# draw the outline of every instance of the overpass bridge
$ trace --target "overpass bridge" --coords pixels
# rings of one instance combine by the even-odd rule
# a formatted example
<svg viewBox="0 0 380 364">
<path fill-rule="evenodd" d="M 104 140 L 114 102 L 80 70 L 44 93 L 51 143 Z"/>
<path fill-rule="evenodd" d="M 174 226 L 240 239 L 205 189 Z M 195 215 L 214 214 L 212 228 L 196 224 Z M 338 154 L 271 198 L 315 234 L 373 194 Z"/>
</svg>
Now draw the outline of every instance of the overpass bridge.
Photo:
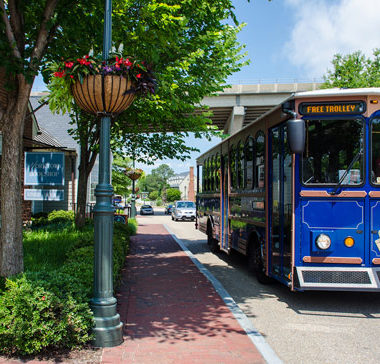
<svg viewBox="0 0 380 364">
<path fill-rule="evenodd" d="M 289 97 L 292 93 L 304 91 L 309 91 L 318 89 L 322 83 L 314 82 L 309 83 L 283 83 L 261 84 L 237 84 L 225 89 L 215 96 L 205 97 L 201 104 L 208 106 L 213 113 L 210 118 L 213 124 L 217 126 L 219 130 L 223 130 L 227 134 L 233 134 L 263 114 Z M 47 95 L 47 92 L 32 92 L 31 100 Z M 50 114 L 48 107 L 45 107 L 46 118 L 51 119 L 57 117 Z M 68 115 L 57 116 L 62 119 L 66 119 L 68 126 Z M 148 131 L 154 131 L 154 126 Z M 203 112 L 200 108 L 197 113 Z M 34 105 L 37 110 L 41 108 Z"/>
<path fill-rule="evenodd" d="M 223 130 L 227 134 L 233 134 L 269 110 L 283 101 L 293 93 L 298 92 L 315 90 L 319 88 L 321 83 L 314 82 L 312 83 L 289 83 L 285 84 L 277 83 L 273 84 L 233 85 L 214 96 L 204 98 L 202 103 L 208 106 L 213 113 L 211 117 L 212 123 L 217 126 L 219 130 Z"/>
</svg>

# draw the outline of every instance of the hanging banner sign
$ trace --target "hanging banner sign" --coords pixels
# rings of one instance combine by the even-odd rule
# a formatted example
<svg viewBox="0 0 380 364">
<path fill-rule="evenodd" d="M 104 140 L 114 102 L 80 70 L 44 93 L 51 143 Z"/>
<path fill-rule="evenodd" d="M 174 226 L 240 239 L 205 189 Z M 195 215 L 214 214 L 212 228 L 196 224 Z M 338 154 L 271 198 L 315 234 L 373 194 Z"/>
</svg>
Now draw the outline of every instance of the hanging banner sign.
<svg viewBox="0 0 380 364">
<path fill-rule="evenodd" d="M 63 201 L 64 199 L 64 190 L 53 190 L 31 189 L 24 189 L 24 200 L 29 201 Z"/>
<path fill-rule="evenodd" d="M 301 103 L 299 106 L 299 113 L 303 115 L 319 115 L 324 114 L 328 115 L 347 114 L 363 114 L 366 110 L 366 104 L 361 101 L 354 101 L 352 102 L 343 102 L 313 103 Z"/>
<path fill-rule="evenodd" d="M 43 186 L 64 186 L 64 153 L 56 152 L 25 152 L 24 185 Z"/>
</svg>

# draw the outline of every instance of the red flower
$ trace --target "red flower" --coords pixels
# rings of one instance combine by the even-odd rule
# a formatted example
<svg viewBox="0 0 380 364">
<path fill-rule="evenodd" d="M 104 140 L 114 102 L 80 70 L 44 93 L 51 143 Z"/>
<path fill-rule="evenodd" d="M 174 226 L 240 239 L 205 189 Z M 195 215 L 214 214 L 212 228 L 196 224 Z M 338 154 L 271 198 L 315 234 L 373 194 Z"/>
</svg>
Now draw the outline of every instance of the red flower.
<svg viewBox="0 0 380 364">
<path fill-rule="evenodd" d="M 44 301 L 46 298 L 45 296 L 41 296 L 43 297 L 40 299 Z"/>
<path fill-rule="evenodd" d="M 136 77 L 137 78 L 141 78 L 143 76 L 141 74 L 137 74 Z"/>
<path fill-rule="evenodd" d="M 73 79 L 75 77 L 73 75 L 69 75 L 71 76 L 69 77 Z"/>
<path fill-rule="evenodd" d="M 126 59 L 124 62 L 124 64 L 128 67 L 132 66 L 132 62 L 129 61 L 129 59 Z"/>
<path fill-rule="evenodd" d="M 116 61 L 117 65 L 119 65 L 123 64 L 123 58 L 121 57 L 120 59 L 117 55 L 116 57 Z"/>
<path fill-rule="evenodd" d="M 80 64 L 85 65 L 90 65 L 91 63 L 91 61 L 87 61 L 88 56 L 83 57 L 85 58 L 78 58 L 77 60 Z"/>
<path fill-rule="evenodd" d="M 54 76 L 60 78 L 64 77 L 65 74 L 64 71 L 56 71 L 58 72 L 54 72 Z"/>
<path fill-rule="evenodd" d="M 65 62 L 65 66 L 68 68 L 72 68 L 74 64 L 73 62 Z"/>
</svg>

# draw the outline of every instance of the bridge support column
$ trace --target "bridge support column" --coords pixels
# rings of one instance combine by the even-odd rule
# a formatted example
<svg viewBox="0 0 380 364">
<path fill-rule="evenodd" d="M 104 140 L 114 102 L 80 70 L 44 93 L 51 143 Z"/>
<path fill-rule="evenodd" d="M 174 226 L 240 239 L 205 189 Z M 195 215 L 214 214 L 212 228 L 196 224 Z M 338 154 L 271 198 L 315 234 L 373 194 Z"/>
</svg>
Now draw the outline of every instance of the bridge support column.
<svg viewBox="0 0 380 364">
<path fill-rule="evenodd" d="M 234 106 L 231 112 L 229 119 L 228 119 L 224 129 L 224 132 L 230 135 L 231 135 L 237 132 L 242 129 L 244 120 L 245 118 L 245 107 L 243 106 Z"/>
</svg>

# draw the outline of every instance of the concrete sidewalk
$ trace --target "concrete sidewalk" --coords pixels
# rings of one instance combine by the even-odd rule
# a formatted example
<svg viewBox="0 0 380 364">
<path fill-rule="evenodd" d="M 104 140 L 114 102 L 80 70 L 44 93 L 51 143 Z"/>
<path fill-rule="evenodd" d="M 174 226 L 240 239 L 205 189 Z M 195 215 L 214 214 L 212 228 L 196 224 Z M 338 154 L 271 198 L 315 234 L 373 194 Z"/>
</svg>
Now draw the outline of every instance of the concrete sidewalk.
<svg viewBox="0 0 380 364">
<path fill-rule="evenodd" d="M 131 241 L 131 249 L 124 272 L 120 293 L 117 297 L 119 304 L 118 309 L 124 324 L 124 343 L 117 347 L 103 349 L 102 363 L 112 363 L 167 364 L 171 363 L 182 364 L 190 363 L 219 364 L 238 364 L 265 363 L 264 359 L 212 285 L 170 235 L 163 225 L 151 225 L 140 223 L 138 233 Z"/>
</svg>

